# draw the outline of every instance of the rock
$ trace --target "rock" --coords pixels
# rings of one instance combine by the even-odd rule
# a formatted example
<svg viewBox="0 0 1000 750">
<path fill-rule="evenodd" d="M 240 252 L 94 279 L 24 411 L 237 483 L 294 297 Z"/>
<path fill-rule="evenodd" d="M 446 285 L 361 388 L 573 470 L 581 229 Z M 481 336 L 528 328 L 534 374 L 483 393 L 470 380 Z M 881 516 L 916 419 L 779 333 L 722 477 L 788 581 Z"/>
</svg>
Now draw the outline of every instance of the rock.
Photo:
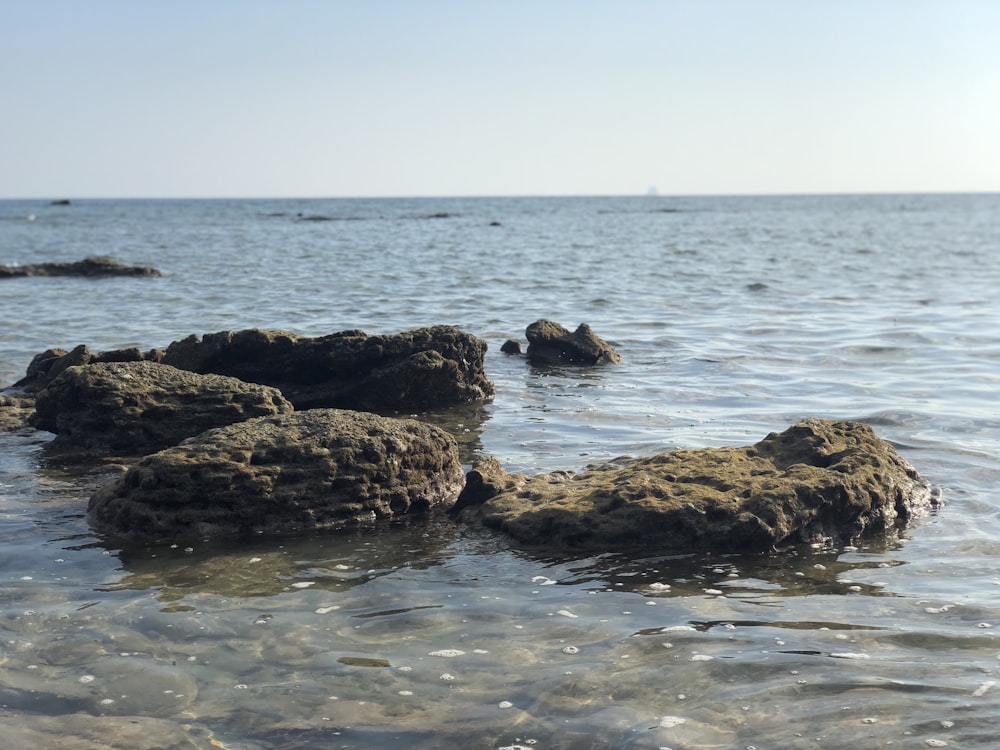
<svg viewBox="0 0 1000 750">
<path fill-rule="evenodd" d="M 494 385 L 487 377 L 483 366 L 487 343 L 452 326 L 433 326 L 390 335 L 370 335 L 354 329 L 312 339 L 284 332 L 253 329 L 194 336 L 170 344 L 166 350 L 116 350 L 95 354 L 82 345 L 68 353 L 58 348 L 35 356 L 25 376 L 14 385 L 32 394 L 42 388 L 68 366 L 98 362 L 151 361 L 199 373 L 212 373 L 277 387 L 297 409 L 324 407 L 375 411 L 385 413 L 418 411 L 489 398 L 494 394 Z"/>
<path fill-rule="evenodd" d="M 759 550 L 823 538 L 846 541 L 870 531 L 887 532 L 935 506 L 938 499 L 918 473 L 865 424 L 808 419 L 780 433 L 772 433 L 754 446 L 677 451 L 589 469 L 579 474 L 560 472 L 532 477 L 499 474 L 497 463 L 474 466 L 454 511 L 464 521 L 502 530 L 523 543 L 603 549 L 654 547 L 661 551 L 722 550 Z"/>
<path fill-rule="evenodd" d="M 589 325 L 583 323 L 572 333 L 557 323 L 542 319 L 528 326 L 526 330 L 526 336 L 528 340 L 527 356 L 536 361 L 572 364 L 592 365 L 621 362 L 621 358 L 613 348 L 593 333 Z"/>
<path fill-rule="evenodd" d="M 75 711 L 61 711 L 54 715 L 42 715 L 32 708 L 43 698 L 49 706 L 62 706 L 59 696 L 36 693 L 26 707 L 7 708 L 0 720 L 0 733 L 4 738 L 4 750 L 37 750 L 41 748 L 58 748 L 62 750 L 116 750 L 123 747 L 132 750 L 194 750 L 208 746 L 220 747 L 221 743 L 213 739 L 208 744 L 190 725 L 176 720 L 136 714 L 125 716 L 94 715 L 108 711 L 94 700 Z"/>
<path fill-rule="evenodd" d="M 34 399 L 26 397 L 4 394 L 0 393 L 0 432 L 13 432 L 30 426 L 29 419 L 34 410 Z"/>
<path fill-rule="evenodd" d="M 391 335 L 369 335 L 356 329 L 315 338 L 300 337 L 290 333 L 252 329 L 239 332 L 221 332 L 200 338 L 192 336 L 168 346 L 162 358 L 163 363 L 198 372 L 212 372 L 275 386 L 299 409 L 323 407 L 383 412 L 423 410 L 454 403 L 482 400 L 493 395 L 494 389 L 484 371 L 485 342 L 450 326 L 434 326 Z"/>
<path fill-rule="evenodd" d="M 89 502 L 89 516 L 95 528 L 115 535 L 148 540 L 179 540 L 338 529 L 454 503 L 464 479 L 454 438 L 444 431 L 423 422 L 382 417 L 374 414 L 331 409 L 318 409 L 255 419 L 209 431 L 139 461 L 120 478 L 97 492 Z"/>
<path fill-rule="evenodd" d="M 25 377 L 13 385 L 29 393 L 36 393 L 45 387 L 69 367 L 106 362 L 131 362 L 144 361 L 159 362 L 163 353 L 159 350 L 143 352 L 136 348 L 109 351 L 95 354 L 85 345 L 79 345 L 69 352 L 60 348 L 49 349 L 35 356 L 28 366 Z"/>
<path fill-rule="evenodd" d="M 509 486 L 510 475 L 507 474 L 498 460 L 491 456 L 485 456 L 476 460 L 471 471 L 466 474 L 465 484 L 455 504 L 449 511 L 454 514 L 458 513 L 466 507 L 477 506 L 497 495 Z"/>
<path fill-rule="evenodd" d="M 501 347 L 501 352 L 510 355 L 518 355 L 522 353 L 520 343 L 515 340 L 507 340 Z"/>
<path fill-rule="evenodd" d="M 36 396 L 33 426 L 57 434 L 48 448 L 54 452 L 87 455 L 141 455 L 165 448 L 208 429 L 252 418 L 291 411 L 293 407 L 273 388 L 218 375 L 202 375 L 151 362 L 111 362 L 68 367 Z"/>
<path fill-rule="evenodd" d="M 163 276 L 161 272 L 154 268 L 146 266 L 127 266 L 107 257 L 90 257 L 81 261 L 73 262 L 50 262 L 17 266 L 0 265 L 0 279 L 31 276 L 61 276 L 104 277 L 108 276 L 153 277 Z"/>
</svg>

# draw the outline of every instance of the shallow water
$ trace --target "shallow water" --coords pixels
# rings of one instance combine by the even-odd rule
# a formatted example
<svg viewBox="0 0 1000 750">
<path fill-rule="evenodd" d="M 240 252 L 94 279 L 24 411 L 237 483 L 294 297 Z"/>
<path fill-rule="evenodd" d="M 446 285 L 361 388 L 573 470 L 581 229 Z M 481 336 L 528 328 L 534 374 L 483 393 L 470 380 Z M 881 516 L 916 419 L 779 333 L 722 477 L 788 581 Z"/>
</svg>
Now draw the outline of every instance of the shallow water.
<svg viewBox="0 0 1000 750">
<path fill-rule="evenodd" d="M 1000 195 L 948 196 L 270 201 L 82 201 L 65 208 L 27 201 L 0 201 L 0 264 L 78 259 L 98 253 L 164 270 L 163 279 L 21 279 L 0 281 L 0 384 L 16 381 L 34 354 L 51 346 L 158 347 L 189 334 L 261 326 L 314 335 L 355 327 L 381 334 L 434 323 L 452 323 L 489 341 L 487 369 L 498 390 L 494 401 L 423 415 L 457 434 L 466 464 L 477 454 L 497 455 L 510 471 L 539 472 L 682 447 L 753 443 L 807 415 L 867 421 L 944 494 L 945 507 L 892 540 L 866 540 L 851 548 L 806 548 L 766 555 L 570 555 L 522 548 L 434 517 L 356 533 L 233 545 L 121 549 L 90 532 L 83 514 L 90 491 L 108 477 L 68 471 L 43 459 L 44 433 L 0 434 L 0 723 L 14 747 L 95 747 L 112 735 L 130 747 L 313 748 L 691 748 L 994 747 L 1000 700 L 1000 534 L 996 498 L 1000 480 L 1000 301 Z M 534 368 L 498 349 L 540 316 L 574 327 L 585 320 L 624 355 L 623 365 L 598 369 Z"/>
</svg>

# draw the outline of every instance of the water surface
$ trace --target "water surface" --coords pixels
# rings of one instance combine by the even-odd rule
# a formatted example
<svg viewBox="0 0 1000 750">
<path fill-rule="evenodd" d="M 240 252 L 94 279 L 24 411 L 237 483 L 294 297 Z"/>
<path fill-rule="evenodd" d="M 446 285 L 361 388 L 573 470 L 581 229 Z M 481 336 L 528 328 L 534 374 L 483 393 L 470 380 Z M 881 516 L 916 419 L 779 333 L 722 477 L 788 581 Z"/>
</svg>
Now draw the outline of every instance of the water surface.
<svg viewBox="0 0 1000 750">
<path fill-rule="evenodd" d="M 414 519 L 363 532 L 232 545 L 217 543 L 125 549 L 92 533 L 83 517 L 89 493 L 108 476 L 69 470 L 44 459 L 45 432 L 0 435 L 0 722 L 15 747 L 124 747 L 325 748 L 697 748 L 994 747 L 1000 676 L 1000 532 L 996 499 L 1000 481 L 1000 329 L 1000 196 L 904 196 L 211 201 L 79 201 L 61 208 L 36 201 L 0 201 L 0 264 L 71 260 L 98 254 L 163 270 L 160 279 L 17 279 L 0 282 L 0 384 L 19 379 L 33 355 L 51 346 L 160 347 L 189 334 L 260 326 L 314 336 L 351 328 L 386 334 L 426 324 L 453 323 L 489 342 L 486 369 L 498 388 L 494 401 L 426 415 L 458 436 L 467 465 L 478 454 L 496 455 L 510 471 L 576 470 L 596 461 L 686 447 L 749 444 L 806 416 L 858 419 L 871 425 L 944 494 L 945 507 L 896 538 L 749 556 L 682 553 L 576 555 L 522 548 L 440 518 Z M 498 350 L 539 317 L 590 325 L 622 353 L 624 364 L 599 369 L 535 368 Z"/>
</svg>

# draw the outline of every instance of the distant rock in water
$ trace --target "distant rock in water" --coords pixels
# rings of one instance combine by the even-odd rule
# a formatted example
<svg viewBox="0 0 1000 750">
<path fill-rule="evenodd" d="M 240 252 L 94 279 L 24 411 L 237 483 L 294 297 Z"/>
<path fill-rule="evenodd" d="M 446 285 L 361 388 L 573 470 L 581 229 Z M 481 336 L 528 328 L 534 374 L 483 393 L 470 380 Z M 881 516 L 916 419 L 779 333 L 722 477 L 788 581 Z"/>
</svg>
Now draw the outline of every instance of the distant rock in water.
<svg viewBox="0 0 1000 750">
<path fill-rule="evenodd" d="M 50 206 L 67 206 L 71 205 L 71 201 L 67 199 L 57 199 L 59 200 L 54 200 L 50 202 Z"/>
<path fill-rule="evenodd" d="M 89 519 L 98 530 L 119 536 L 151 541 L 255 536 L 259 534 L 304 533 L 370 524 L 378 519 L 425 511 L 435 506 L 451 506 L 462 487 L 463 475 L 454 438 L 439 428 L 418 421 L 381 417 L 374 414 L 330 409 L 316 409 L 254 420 L 208 431 L 167 450 L 143 458 L 116 481 L 98 491 L 89 502 Z"/>
<path fill-rule="evenodd" d="M 612 347 L 596 335 L 587 324 L 583 323 L 572 333 L 559 324 L 542 318 L 526 328 L 526 335 L 528 342 L 527 355 L 529 359 L 545 362 L 571 364 L 592 365 L 621 362 L 621 357 Z"/>
<path fill-rule="evenodd" d="M 137 456 L 163 449 L 208 429 L 263 416 L 293 411 L 292 405 L 274 388 L 219 375 L 203 375 L 152 362 L 91 363 L 67 368 L 36 396 L 32 425 L 57 435 L 48 447 L 52 452 L 85 456 Z"/>
<path fill-rule="evenodd" d="M 388 413 L 400 411 L 408 412 L 491 398 L 495 388 L 483 369 L 487 343 L 452 326 L 433 326 L 390 335 L 370 335 L 354 329 L 311 339 L 284 332 L 255 329 L 191 336 L 169 345 L 166 350 L 117 350 L 95 354 L 82 344 L 71 352 L 53 348 L 34 357 L 25 376 L 14 385 L 32 394 L 42 389 L 69 366 L 112 361 L 151 361 L 198 373 L 212 373 L 276 387 L 299 409 L 329 407 Z"/>
<path fill-rule="evenodd" d="M 522 353 L 520 342 L 513 340 L 507 340 L 501 347 L 501 352 L 510 355 L 518 355 Z"/>
<path fill-rule="evenodd" d="M 665 554 L 703 550 L 766 551 L 778 546 L 829 539 L 845 542 L 868 532 L 889 532 L 938 504 L 932 489 L 893 448 L 862 423 L 808 419 L 780 433 L 772 433 L 753 446 L 678 451 L 591 468 L 578 474 L 559 472 L 532 477 L 506 474 L 496 459 L 488 458 L 475 464 L 453 511 L 462 520 L 502 531 L 525 544 L 607 550 L 650 548 Z"/>
<path fill-rule="evenodd" d="M 127 266 L 107 257 L 90 257 L 81 261 L 73 262 L 51 262 L 18 266 L 0 265 L 0 279 L 7 278 L 45 276 L 108 277 L 113 276 L 144 277 L 159 277 L 163 274 L 155 268 L 144 266 Z"/>
</svg>

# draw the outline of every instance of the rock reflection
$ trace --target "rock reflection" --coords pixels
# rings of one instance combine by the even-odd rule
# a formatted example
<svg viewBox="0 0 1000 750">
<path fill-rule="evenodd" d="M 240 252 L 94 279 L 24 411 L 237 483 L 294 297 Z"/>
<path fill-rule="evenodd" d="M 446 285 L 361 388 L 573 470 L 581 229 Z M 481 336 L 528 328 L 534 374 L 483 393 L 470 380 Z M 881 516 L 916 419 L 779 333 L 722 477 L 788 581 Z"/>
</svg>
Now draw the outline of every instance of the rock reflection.
<svg viewBox="0 0 1000 750">
<path fill-rule="evenodd" d="M 450 522 L 432 515 L 394 521 L 359 530 L 297 538 L 263 539 L 253 543 L 210 542 L 190 547 L 171 545 L 122 548 L 116 552 L 125 570 L 121 578 L 100 591 L 155 590 L 157 600 L 169 604 L 172 611 L 187 611 L 188 607 L 176 604 L 194 594 L 208 594 L 234 599 L 272 596 L 306 588 L 339 593 L 386 575 L 404 566 L 424 569 L 440 565 L 448 556 L 447 548 L 455 537 L 455 528 Z"/>
<path fill-rule="evenodd" d="M 877 583 L 862 583 L 853 579 L 856 572 L 894 567 L 903 563 L 886 559 L 886 555 L 901 548 L 901 541 L 897 540 L 874 540 L 863 547 L 830 548 L 807 545 L 767 554 L 734 554 L 700 553 L 650 556 L 646 554 L 608 553 L 581 558 L 570 552 L 563 554 L 521 546 L 512 547 L 515 555 L 564 572 L 557 578 L 549 574 L 545 583 L 576 586 L 587 584 L 593 591 L 610 590 L 632 592 L 655 598 L 686 596 L 729 596 L 749 600 L 824 594 L 862 593 L 869 596 L 893 596 Z"/>
</svg>

